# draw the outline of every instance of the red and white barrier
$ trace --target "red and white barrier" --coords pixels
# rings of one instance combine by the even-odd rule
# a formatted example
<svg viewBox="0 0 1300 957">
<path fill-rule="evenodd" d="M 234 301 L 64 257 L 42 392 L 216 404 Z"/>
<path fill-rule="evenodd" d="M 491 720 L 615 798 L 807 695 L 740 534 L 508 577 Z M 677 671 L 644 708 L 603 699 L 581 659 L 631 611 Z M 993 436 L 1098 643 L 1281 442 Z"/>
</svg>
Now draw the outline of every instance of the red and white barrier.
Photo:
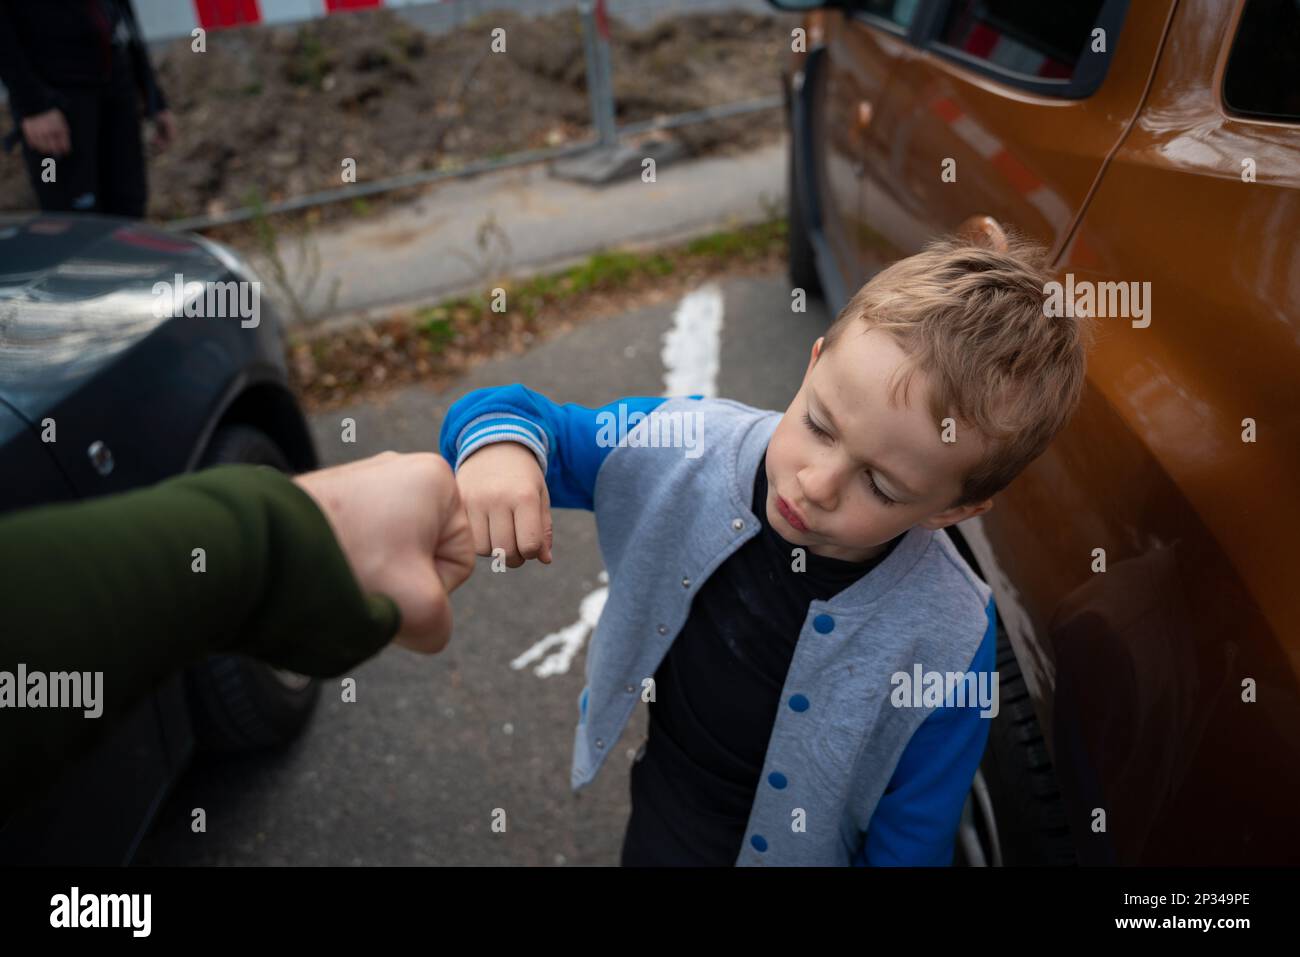
<svg viewBox="0 0 1300 957">
<path fill-rule="evenodd" d="M 191 34 L 194 29 L 217 30 L 254 24 L 275 24 L 296 22 L 367 8 L 411 6 L 450 1 L 446 0 L 134 0 L 134 7 L 143 33 L 148 40 L 158 40 Z"/>
</svg>

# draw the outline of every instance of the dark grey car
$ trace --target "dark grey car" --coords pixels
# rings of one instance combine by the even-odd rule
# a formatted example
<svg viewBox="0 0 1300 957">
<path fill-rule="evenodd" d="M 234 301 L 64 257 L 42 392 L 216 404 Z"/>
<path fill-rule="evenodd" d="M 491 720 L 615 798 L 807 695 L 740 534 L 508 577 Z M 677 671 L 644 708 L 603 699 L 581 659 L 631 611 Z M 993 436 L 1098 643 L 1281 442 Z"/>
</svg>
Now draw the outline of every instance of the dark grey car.
<svg viewBox="0 0 1300 957">
<path fill-rule="evenodd" d="M 254 273 L 230 250 L 203 237 L 171 234 L 136 223 L 100 216 L 0 216 L 0 512 L 109 494 L 143 486 L 207 465 L 230 462 L 265 464 L 296 473 L 316 467 L 316 457 L 305 421 L 287 385 L 281 329 Z M 173 782 L 198 745 L 227 750 L 282 744 L 302 730 L 320 692 L 314 681 L 237 657 L 214 658 L 169 681 L 107 735 L 46 794 L 0 826 L 0 863 L 126 864 Z M 203 296 L 210 312 L 186 316 L 185 305 L 194 295 Z"/>
</svg>

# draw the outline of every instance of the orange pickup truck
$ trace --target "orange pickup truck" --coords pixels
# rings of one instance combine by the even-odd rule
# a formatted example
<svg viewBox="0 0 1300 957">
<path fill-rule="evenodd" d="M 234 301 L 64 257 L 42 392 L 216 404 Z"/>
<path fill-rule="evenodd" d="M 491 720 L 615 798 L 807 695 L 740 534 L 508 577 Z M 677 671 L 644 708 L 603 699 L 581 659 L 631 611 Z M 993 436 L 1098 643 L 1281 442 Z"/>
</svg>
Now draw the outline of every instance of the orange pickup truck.
<svg viewBox="0 0 1300 957">
<path fill-rule="evenodd" d="M 790 265 L 792 284 L 823 295 L 834 314 L 870 275 L 940 234 L 974 230 L 996 244 L 1010 227 L 1051 247 L 1064 309 L 1079 289 L 1097 290 L 1098 333 L 1081 410 L 1048 451 L 999 496 L 994 510 L 953 530 L 959 546 L 993 589 L 1005 636 L 999 654 L 1002 700 L 958 843 L 965 864 L 1279 864 L 1300 862 L 1300 559 L 1300 89 L 1300 3 L 1283 0 L 862 0 L 821 4 L 771 0 L 781 10 L 807 11 L 784 70 L 790 133 Z"/>
</svg>

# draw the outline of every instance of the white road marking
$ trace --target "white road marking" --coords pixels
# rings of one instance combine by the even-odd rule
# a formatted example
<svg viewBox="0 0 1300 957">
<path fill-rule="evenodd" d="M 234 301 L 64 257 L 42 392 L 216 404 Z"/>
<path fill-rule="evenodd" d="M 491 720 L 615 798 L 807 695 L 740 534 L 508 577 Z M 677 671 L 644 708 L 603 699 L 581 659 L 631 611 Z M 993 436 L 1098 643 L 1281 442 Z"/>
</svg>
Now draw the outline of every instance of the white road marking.
<svg viewBox="0 0 1300 957">
<path fill-rule="evenodd" d="M 723 321 L 724 303 L 721 291 L 716 284 L 710 283 L 684 297 L 675 312 L 673 328 L 666 333 L 661 355 L 665 369 L 665 397 L 701 394 L 707 397 L 715 397 L 717 393 L 717 379 L 720 363 L 721 330 Z"/>
<path fill-rule="evenodd" d="M 541 662 L 534 670 L 534 674 L 541 678 L 567 673 L 574 658 L 596 626 L 608 595 L 608 587 L 601 587 L 589 593 L 582 599 L 578 620 L 548 635 L 511 662 L 511 669 L 521 670 L 541 658 Z M 602 582 L 608 582 L 607 572 L 602 570 L 599 577 Z"/>
</svg>

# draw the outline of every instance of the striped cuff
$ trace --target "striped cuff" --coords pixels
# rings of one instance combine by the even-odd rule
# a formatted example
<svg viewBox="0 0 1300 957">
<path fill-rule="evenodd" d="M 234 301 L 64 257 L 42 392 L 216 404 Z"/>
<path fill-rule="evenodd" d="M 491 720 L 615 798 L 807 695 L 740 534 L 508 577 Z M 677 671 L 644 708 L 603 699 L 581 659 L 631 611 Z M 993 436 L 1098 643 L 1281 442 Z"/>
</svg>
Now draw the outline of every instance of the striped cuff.
<svg viewBox="0 0 1300 957">
<path fill-rule="evenodd" d="M 503 441 L 512 441 L 525 445 L 533 452 L 544 475 L 547 469 L 548 441 L 545 433 L 540 426 L 525 417 L 505 412 L 495 412 L 482 415 L 472 420 L 462 428 L 456 441 L 456 471 L 468 456 L 485 445 Z"/>
</svg>

